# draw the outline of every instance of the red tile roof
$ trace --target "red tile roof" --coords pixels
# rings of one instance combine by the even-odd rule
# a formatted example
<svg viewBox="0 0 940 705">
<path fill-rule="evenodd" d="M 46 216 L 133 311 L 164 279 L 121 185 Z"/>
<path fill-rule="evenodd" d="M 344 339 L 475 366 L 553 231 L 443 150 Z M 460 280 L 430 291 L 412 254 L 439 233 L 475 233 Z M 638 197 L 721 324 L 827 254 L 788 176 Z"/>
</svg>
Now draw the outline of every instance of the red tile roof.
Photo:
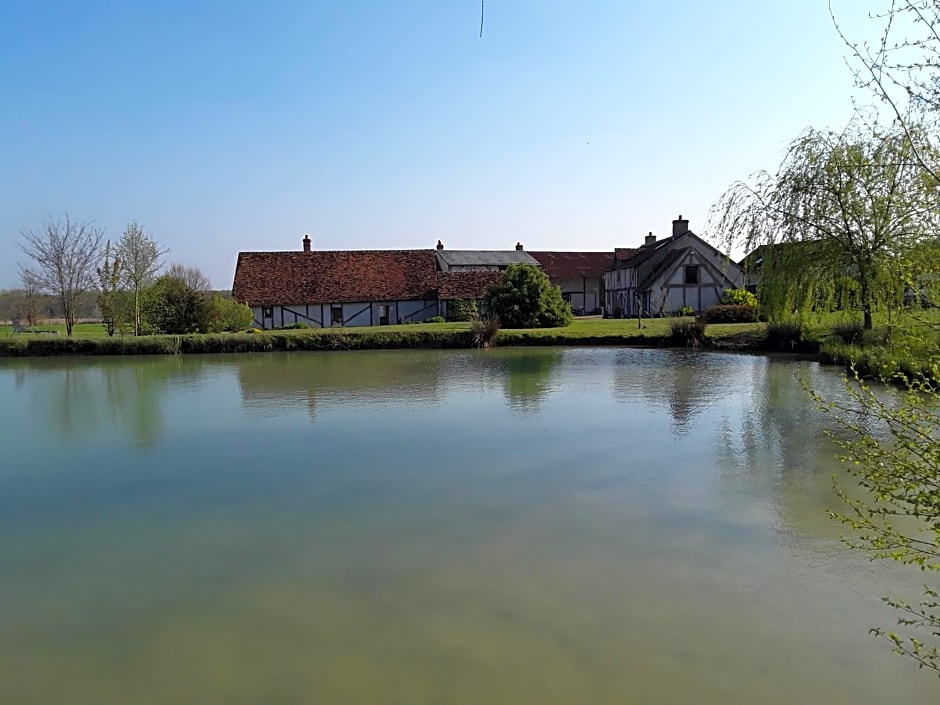
<svg viewBox="0 0 940 705">
<path fill-rule="evenodd" d="M 233 298 L 251 305 L 264 306 L 287 304 L 361 302 L 437 298 L 436 262 L 434 250 L 384 250 L 380 251 L 244 252 L 239 254 L 233 286 Z"/>
<path fill-rule="evenodd" d="M 529 252 L 540 263 L 544 271 L 551 277 L 565 277 L 582 278 L 602 277 L 604 273 L 614 262 L 614 252 Z"/>
<path fill-rule="evenodd" d="M 458 272 L 438 273 L 438 286 L 440 299 L 448 300 L 453 299 L 482 299 L 487 294 L 489 287 L 499 282 L 504 274 L 500 272 Z"/>
<path fill-rule="evenodd" d="M 643 250 L 641 248 L 615 248 L 614 258 L 616 263 L 624 262 L 631 259 Z"/>
</svg>

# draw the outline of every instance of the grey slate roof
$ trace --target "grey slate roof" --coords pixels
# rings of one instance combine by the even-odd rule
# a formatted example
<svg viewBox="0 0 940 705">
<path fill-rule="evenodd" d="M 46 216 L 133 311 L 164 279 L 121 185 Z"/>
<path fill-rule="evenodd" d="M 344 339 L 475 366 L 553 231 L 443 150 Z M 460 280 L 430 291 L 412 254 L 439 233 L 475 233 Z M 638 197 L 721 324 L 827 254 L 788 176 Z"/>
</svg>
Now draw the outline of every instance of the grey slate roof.
<svg viewBox="0 0 940 705">
<path fill-rule="evenodd" d="M 437 255 L 439 259 L 446 268 L 454 266 L 507 266 L 513 264 L 529 264 L 539 266 L 539 262 L 527 252 L 518 250 L 495 251 L 475 250 L 438 250 Z"/>
</svg>

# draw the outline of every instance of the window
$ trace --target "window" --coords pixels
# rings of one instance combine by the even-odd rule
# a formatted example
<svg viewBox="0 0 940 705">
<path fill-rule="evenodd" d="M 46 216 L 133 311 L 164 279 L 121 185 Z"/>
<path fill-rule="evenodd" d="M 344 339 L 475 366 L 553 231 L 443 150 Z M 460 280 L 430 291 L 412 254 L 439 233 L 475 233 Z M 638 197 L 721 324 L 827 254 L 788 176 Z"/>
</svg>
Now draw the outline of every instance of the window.
<svg viewBox="0 0 940 705">
<path fill-rule="evenodd" d="M 389 325 L 389 309 L 388 305 L 380 304 L 378 307 L 379 325 Z"/>
<path fill-rule="evenodd" d="M 684 283 L 688 285 L 696 285 L 700 283 L 700 267 L 696 265 L 691 266 L 686 266 L 684 269 Z"/>
<path fill-rule="evenodd" d="M 572 294 L 569 292 L 565 292 L 561 294 L 564 301 L 569 303 L 570 304 L 572 300 Z"/>
<path fill-rule="evenodd" d="M 332 305 L 331 308 L 331 325 L 343 325 L 343 309 L 341 305 Z"/>
<path fill-rule="evenodd" d="M 263 311 L 262 312 L 263 318 L 272 318 L 273 316 L 273 307 L 263 307 Z"/>
</svg>

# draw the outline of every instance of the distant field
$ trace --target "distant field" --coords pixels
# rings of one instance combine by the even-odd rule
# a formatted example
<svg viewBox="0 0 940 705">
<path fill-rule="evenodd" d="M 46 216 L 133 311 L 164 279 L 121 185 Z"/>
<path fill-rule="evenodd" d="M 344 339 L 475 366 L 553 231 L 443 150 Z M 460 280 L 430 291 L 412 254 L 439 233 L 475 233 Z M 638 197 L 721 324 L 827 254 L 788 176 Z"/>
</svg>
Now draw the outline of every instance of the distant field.
<svg viewBox="0 0 940 705">
<path fill-rule="evenodd" d="M 99 323 L 77 323 L 72 334 L 78 337 L 105 337 L 106 333 L 104 325 Z M 58 331 L 61 337 L 66 335 L 66 328 L 64 324 L 47 324 L 34 327 L 44 331 Z M 13 335 L 13 329 L 12 325 L 0 325 L 0 338 L 9 337 Z M 30 337 L 39 337 L 37 334 Z"/>
</svg>

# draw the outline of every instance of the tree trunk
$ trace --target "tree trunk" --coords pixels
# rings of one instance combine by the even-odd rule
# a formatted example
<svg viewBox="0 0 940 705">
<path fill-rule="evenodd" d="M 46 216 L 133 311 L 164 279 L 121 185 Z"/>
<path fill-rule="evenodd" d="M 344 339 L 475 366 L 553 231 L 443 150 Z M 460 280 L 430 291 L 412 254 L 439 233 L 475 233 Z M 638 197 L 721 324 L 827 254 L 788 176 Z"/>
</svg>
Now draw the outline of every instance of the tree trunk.
<svg viewBox="0 0 940 705">
<path fill-rule="evenodd" d="M 74 324 L 74 311 L 65 297 L 63 297 L 63 312 L 65 321 L 67 336 L 71 338 Z"/>
<path fill-rule="evenodd" d="M 859 283 L 860 287 L 860 298 L 863 314 L 863 330 L 872 330 L 873 326 L 871 295 L 869 280 L 867 274 L 868 273 L 860 273 Z"/>
<path fill-rule="evenodd" d="M 135 283 L 135 289 L 134 287 L 135 297 L 135 336 L 139 337 L 141 333 L 140 315 L 139 302 L 139 285 Z"/>
</svg>

